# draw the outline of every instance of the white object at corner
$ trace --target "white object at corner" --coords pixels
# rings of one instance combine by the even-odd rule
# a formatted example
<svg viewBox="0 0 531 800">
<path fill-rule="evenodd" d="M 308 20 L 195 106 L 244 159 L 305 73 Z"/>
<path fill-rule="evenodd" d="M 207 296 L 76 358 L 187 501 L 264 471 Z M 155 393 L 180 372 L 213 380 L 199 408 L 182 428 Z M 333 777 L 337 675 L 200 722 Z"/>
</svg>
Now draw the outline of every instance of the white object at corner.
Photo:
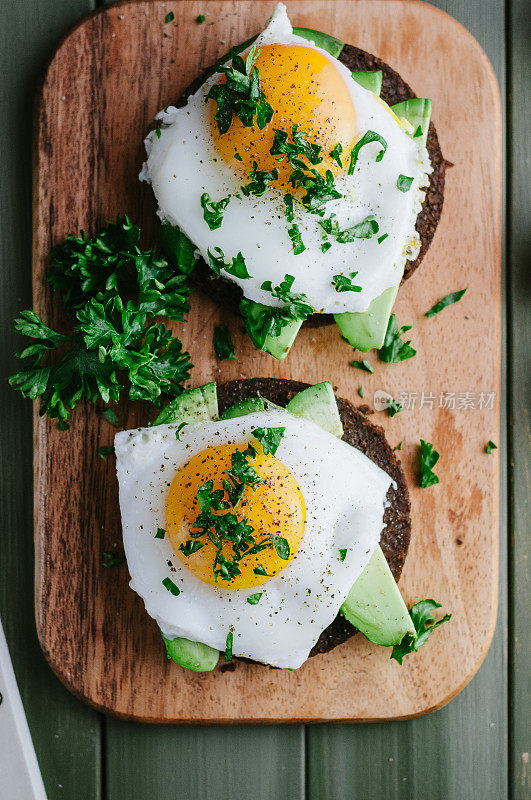
<svg viewBox="0 0 531 800">
<path fill-rule="evenodd" d="M 16 680 L 4 632 L 0 621 L 0 792 L 1 800 L 46 800 L 46 794 Z"/>
</svg>

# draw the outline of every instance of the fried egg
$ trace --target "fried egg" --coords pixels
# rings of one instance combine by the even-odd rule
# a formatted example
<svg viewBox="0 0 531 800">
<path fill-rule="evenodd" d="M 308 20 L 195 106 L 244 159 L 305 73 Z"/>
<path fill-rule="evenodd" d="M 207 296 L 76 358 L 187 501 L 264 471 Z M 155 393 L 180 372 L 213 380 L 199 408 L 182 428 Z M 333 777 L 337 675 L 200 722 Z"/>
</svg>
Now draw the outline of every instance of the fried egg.
<svg viewBox="0 0 531 800">
<path fill-rule="evenodd" d="M 147 610 L 167 638 L 183 637 L 223 650 L 230 631 L 233 635 L 233 654 L 271 665 L 293 669 L 301 666 L 323 630 L 333 621 L 354 582 L 364 569 L 380 539 L 390 477 L 362 453 L 312 423 L 278 408 L 229 420 L 188 424 L 181 430 L 174 424 L 118 432 L 115 441 L 124 544 L 133 589 L 141 596 Z M 214 574 L 217 546 L 206 536 L 194 540 L 204 544 L 191 554 L 184 546 L 202 509 L 200 488 L 206 484 L 210 492 L 222 491 L 235 452 L 243 452 L 252 441 L 257 452 L 250 462 L 263 483 L 245 487 L 242 499 L 233 509 L 239 521 L 250 526 L 258 543 L 278 536 L 284 547 L 269 546 L 241 558 L 239 574 L 228 580 Z M 284 428 L 276 453 L 266 452 L 252 435 L 257 428 Z M 222 553 L 229 557 L 230 544 L 225 543 Z"/>
<path fill-rule="evenodd" d="M 247 127 L 235 116 L 228 131 L 221 134 L 215 121 L 216 101 L 206 98 L 212 87 L 226 80 L 219 73 L 213 74 L 182 108 L 168 107 L 158 115 L 159 127 L 145 139 L 147 158 L 140 177 L 152 184 L 162 222 L 178 226 L 195 245 L 208 264 L 208 251 L 223 253 L 226 265 L 241 252 L 249 277 L 220 272 L 241 287 L 245 298 L 271 306 L 282 304 L 263 283 L 279 286 L 287 274 L 295 278 L 291 291 L 305 294 L 315 312 L 337 313 L 365 311 L 376 296 L 400 282 L 406 261 L 417 256 L 420 244 L 415 227 L 431 168 L 426 148 L 413 137 L 408 123 L 398 118 L 379 97 L 359 85 L 340 61 L 306 40 L 294 35 L 284 4 L 279 4 L 266 28 L 257 39 L 258 56 L 254 65 L 259 71 L 262 90 L 273 111 L 272 119 L 261 131 L 257 124 Z M 322 230 L 323 217 L 309 211 L 301 201 L 302 190 L 294 190 L 290 180 L 292 169 L 287 160 L 270 154 L 276 130 L 302 133 L 307 141 L 322 148 L 318 172 L 324 177 L 328 169 L 341 196 L 326 203 L 325 214 L 341 232 L 372 217 L 378 224 L 370 237 L 344 242 Z M 241 192 L 256 164 L 261 171 L 278 169 L 278 176 L 261 196 Z M 204 217 L 200 199 L 206 192 L 214 203 L 228 198 L 221 226 L 211 230 Z M 351 149 L 369 130 L 377 133 L 388 146 L 380 159 L 381 145 L 376 140 L 361 147 L 353 173 L 348 175 Z M 361 291 L 337 291 L 334 276 L 348 276 Z M 297 226 L 305 249 L 300 253 L 292 244 L 293 225 Z M 293 219 L 286 217 L 285 193 L 294 194 Z M 411 180 L 407 192 L 398 188 L 401 175 Z M 339 161 L 330 154 L 340 144 Z"/>
</svg>

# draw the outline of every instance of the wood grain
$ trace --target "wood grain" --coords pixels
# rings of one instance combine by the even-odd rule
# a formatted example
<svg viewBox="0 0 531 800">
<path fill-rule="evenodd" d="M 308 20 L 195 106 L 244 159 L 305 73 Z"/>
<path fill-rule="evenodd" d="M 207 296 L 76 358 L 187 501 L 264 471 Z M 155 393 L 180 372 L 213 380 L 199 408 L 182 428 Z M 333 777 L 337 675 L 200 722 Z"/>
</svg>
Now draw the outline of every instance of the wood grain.
<svg viewBox="0 0 531 800">
<path fill-rule="evenodd" d="M 396 68 L 420 95 L 434 97 L 434 115 L 445 156 L 457 166 L 448 173 L 445 214 L 431 249 L 418 274 L 402 289 L 397 305 L 398 321 L 411 324 L 418 357 L 397 367 L 375 363 L 375 374 L 363 379 L 366 398 L 381 387 L 396 395 L 402 390 L 417 393 L 417 406 L 391 420 L 378 415 L 392 441 L 404 440 L 403 461 L 412 491 L 414 536 L 401 587 L 408 603 L 432 595 L 454 612 L 453 621 L 401 668 L 359 636 L 328 655 L 315 658 L 296 673 L 286 674 L 251 665 L 229 672 L 194 676 L 164 661 L 156 629 L 127 585 L 126 571 L 108 571 L 100 566 L 102 551 L 121 539 L 113 464 L 99 461 L 96 448 L 111 441 L 113 430 L 91 409 L 79 409 L 68 435 L 35 415 L 35 478 L 36 613 L 40 643 L 54 670 L 72 691 L 102 709 L 124 717 L 169 722 L 368 720 L 413 717 L 443 705 L 469 681 L 486 654 L 494 628 L 497 588 L 498 458 L 483 454 L 485 441 L 498 438 L 500 330 L 500 113 L 497 86 L 488 61 L 474 39 L 452 19 L 425 4 L 376 0 L 290 2 L 288 7 L 294 24 L 326 30 L 379 55 Z M 230 46 L 260 29 L 274 5 L 270 2 L 130 3 L 112 7 L 83 22 L 59 47 L 47 72 L 38 111 L 35 162 L 34 300 L 36 310 L 58 325 L 62 318 L 43 281 L 50 247 L 72 229 L 91 229 L 124 210 L 153 232 L 153 203 L 148 190 L 135 181 L 142 158 L 141 139 L 155 112 L 176 97 L 193 77 Z M 334 330 L 303 330 L 285 363 L 280 364 L 251 348 L 235 319 L 229 318 L 238 351 L 238 361 L 218 366 L 212 357 L 211 334 L 221 312 L 198 295 L 182 335 L 195 360 L 194 383 L 258 375 L 334 381 L 340 395 L 354 397 L 361 376 L 348 365 L 353 353 Z M 421 436 L 441 450 L 440 485 L 425 491 L 414 488 L 416 446 Z M 451 410 L 436 407 L 440 392 L 496 392 L 493 409 Z M 463 302 L 430 321 L 422 315 L 439 297 L 466 284 L 470 288 Z M 120 408 L 124 427 L 142 423 L 141 408 Z M 417 408 L 422 392 L 435 394 L 434 408 Z M 465 62 L 468 70 L 457 85 L 453 77 Z M 200 27 L 193 22 L 203 12 L 209 21 Z M 175 12 L 175 22 L 163 24 L 169 9 Z"/>
</svg>

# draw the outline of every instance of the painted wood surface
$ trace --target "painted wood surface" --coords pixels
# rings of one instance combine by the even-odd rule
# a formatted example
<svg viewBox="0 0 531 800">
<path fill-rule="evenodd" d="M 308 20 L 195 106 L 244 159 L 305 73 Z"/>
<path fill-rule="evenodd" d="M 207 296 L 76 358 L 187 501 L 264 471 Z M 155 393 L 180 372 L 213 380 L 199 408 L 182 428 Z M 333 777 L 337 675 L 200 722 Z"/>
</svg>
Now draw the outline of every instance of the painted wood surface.
<svg viewBox="0 0 531 800">
<path fill-rule="evenodd" d="M 162 657 L 159 633 L 127 586 L 126 569 L 114 575 L 101 566 L 102 552 L 118 540 L 120 526 L 113 461 L 102 464 L 96 451 L 114 432 L 91 407 L 76 412 L 68 435 L 35 413 L 35 454 L 36 615 L 40 641 L 54 671 L 72 691 L 102 710 L 146 721 L 303 721 L 392 719 L 416 716 L 444 705 L 468 682 L 479 666 L 490 643 L 496 618 L 498 554 L 498 459 L 484 456 L 487 438 L 498 439 L 500 328 L 500 186 L 501 126 L 496 82 L 485 56 L 467 32 L 442 12 L 418 3 L 363 0 L 359 2 L 291 2 L 290 10 L 294 23 L 312 28 L 326 15 L 328 30 L 390 61 L 421 96 L 433 96 L 442 150 L 456 166 L 448 175 L 443 222 L 418 278 L 402 288 L 396 310 L 399 320 L 417 328 L 418 357 L 399 368 L 375 363 L 375 374 L 364 380 L 366 398 L 383 387 L 396 397 L 405 389 L 417 400 L 395 420 L 381 419 L 391 440 L 403 441 L 403 459 L 412 493 L 414 535 L 401 586 L 408 603 L 432 595 L 454 611 L 453 623 L 402 667 L 360 637 L 290 674 L 248 665 L 207 675 L 184 672 Z M 263 25 L 275 5 L 270 2 L 225 3 L 214 0 L 202 5 L 211 23 L 197 26 L 195 3 L 129 3 L 109 8 L 80 25 L 59 48 L 46 75 L 38 117 L 35 166 L 34 305 L 40 314 L 60 327 L 62 311 L 43 280 L 50 248 L 70 230 L 93 230 L 124 208 L 145 227 L 152 228 L 151 193 L 135 185 L 141 161 L 141 134 L 159 107 L 168 104 L 230 44 L 244 40 Z M 195 364 L 193 382 L 256 375 L 303 376 L 312 383 L 330 377 L 341 395 L 354 397 L 359 377 L 349 365 L 349 349 L 335 330 L 304 330 L 282 365 L 255 351 L 234 319 L 232 326 L 239 359 L 217 366 L 211 347 L 213 325 L 224 313 L 199 294 L 181 334 Z M 415 489 L 416 453 L 421 436 L 441 449 L 440 485 L 429 491 Z M 422 316 L 438 297 L 467 284 L 467 299 L 432 321 Z M 141 409 L 120 408 L 124 428 L 147 422 Z M 450 78 L 466 57 L 468 78 L 456 89 Z M 451 39 L 445 62 L 429 57 Z M 452 394 L 455 406 L 445 407 L 438 397 Z M 170 24 L 164 22 L 170 8 L 176 16 Z M 470 395 L 475 407 L 459 404 Z M 422 48 L 415 31 L 423 28 Z M 119 102 L 128 93 L 135 102 Z"/>
<path fill-rule="evenodd" d="M 517 428 L 507 450 L 501 449 L 501 527 L 499 620 L 493 644 L 476 678 L 446 708 L 423 719 L 391 724 L 309 726 L 260 727 L 224 728 L 139 726 L 94 714 L 59 685 L 40 654 L 32 623 L 31 564 L 31 415 L 2 379 L 0 383 L 3 520 L 11 535 L 0 536 L 0 607 L 50 800 L 99 797 L 96 778 L 103 762 L 101 790 L 108 798 L 206 798 L 316 798 L 327 778 L 325 797 L 340 800 L 349 797 L 377 800 L 384 796 L 406 800 L 508 798 L 509 781 L 519 799 L 526 796 L 522 754 L 529 750 L 528 721 L 520 702 L 526 698 L 522 680 L 513 674 L 511 710 L 507 707 L 505 521 L 504 466 L 517 450 L 511 481 L 517 488 L 511 526 L 518 515 L 521 531 L 518 569 L 512 572 L 511 593 L 524 600 L 525 559 L 524 530 L 526 507 L 524 430 Z M 7 357 L 2 369 L 5 376 L 18 366 L 8 355 L 22 345 L 12 333 L 12 320 L 19 309 L 30 306 L 30 141 L 31 99 L 47 55 L 68 26 L 87 10 L 84 1 L 19 0 L 4 9 L 0 48 L 2 90 L 8 113 L 0 117 L 1 150 L 12 155 L 0 164 L 2 280 L 0 284 L 0 320 Z M 514 205 L 508 276 L 508 340 L 521 345 L 514 357 L 510 346 L 508 358 L 521 364 L 517 383 L 514 369 L 509 377 L 508 398 L 516 425 L 522 420 L 524 363 L 523 316 L 527 260 L 524 194 L 527 187 L 525 152 L 525 108 L 512 104 L 508 137 L 514 143 L 507 188 L 517 187 L 519 193 Z M 510 3 L 506 38 L 504 4 L 496 0 L 438 0 L 437 4 L 460 20 L 482 44 L 495 68 L 503 95 L 505 84 L 505 44 L 507 40 L 510 92 L 519 98 L 528 84 L 526 74 L 525 3 Z M 246 742 L 240 731 L 262 736 L 251 769 L 245 769 L 247 784 L 242 781 L 241 751 Z M 525 619 L 518 628 L 521 674 L 526 654 Z M 268 775 L 281 775 L 284 782 L 275 784 L 278 794 L 267 793 Z M 509 774 L 507 762 L 507 733 L 516 749 Z M 508 637 L 512 653 L 514 624 L 512 619 Z M 93 734 L 104 731 L 101 749 Z M 514 315 L 513 300 L 520 305 L 520 315 Z M 360 771 L 364 777 L 359 792 Z"/>
</svg>

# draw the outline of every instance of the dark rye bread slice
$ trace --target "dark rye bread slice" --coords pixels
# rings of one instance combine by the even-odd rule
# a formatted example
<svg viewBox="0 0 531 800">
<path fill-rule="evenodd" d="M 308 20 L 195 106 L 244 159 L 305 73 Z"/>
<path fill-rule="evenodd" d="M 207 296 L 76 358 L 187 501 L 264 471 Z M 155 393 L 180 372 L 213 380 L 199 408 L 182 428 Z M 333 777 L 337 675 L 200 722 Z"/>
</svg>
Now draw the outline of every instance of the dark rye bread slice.
<svg viewBox="0 0 531 800">
<path fill-rule="evenodd" d="M 427 148 L 433 169 L 422 208 L 417 218 L 416 228 L 421 240 L 421 246 L 418 257 L 413 261 L 407 261 L 402 282 L 409 278 L 420 264 L 431 243 L 442 212 L 444 193 L 446 163 L 442 154 L 435 126 L 430 122 L 427 144 Z M 356 47 L 346 44 L 338 59 L 351 71 L 382 71 L 382 99 L 390 105 L 416 97 L 409 85 L 405 83 L 398 73 L 379 58 Z M 238 285 L 222 277 L 215 276 L 204 261 L 200 260 L 190 277 L 194 286 L 213 298 L 216 303 L 233 312 L 238 313 L 240 300 L 243 294 Z M 313 314 L 306 319 L 305 324 L 312 327 L 332 324 L 334 320 L 332 314 Z M 197 90 L 205 78 L 206 74 L 194 81 L 180 97 L 177 105 L 184 105 L 188 97 Z"/>
<path fill-rule="evenodd" d="M 409 493 L 401 465 L 395 453 L 387 442 L 383 429 L 373 424 L 347 400 L 337 397 L 338 406 L 344 429 L 343 439 L 361 451 L 390 475 L 396 485 L 396 490 L 392 485 L 388 493 L 389 504 L 384 513 L 385 526 L 380 539 L 380 545 L 390 566 L 394 577 L 398 581 L 403 567 L 410 540 L 411 525 Z M 291 380 L 267 378 L 252 378 L 232 381 L 218 386 L 218 400 L 220 413 L 239 401 L 252 397 L 261 396 L 280 406 L 286 406 L 295 394 L 307 388 L 309 384 Z M 310 655 L 328 652 L 354 635 L 358 630 L 339 613 L 333 623 L 323 631 Z"/>
</svg>

